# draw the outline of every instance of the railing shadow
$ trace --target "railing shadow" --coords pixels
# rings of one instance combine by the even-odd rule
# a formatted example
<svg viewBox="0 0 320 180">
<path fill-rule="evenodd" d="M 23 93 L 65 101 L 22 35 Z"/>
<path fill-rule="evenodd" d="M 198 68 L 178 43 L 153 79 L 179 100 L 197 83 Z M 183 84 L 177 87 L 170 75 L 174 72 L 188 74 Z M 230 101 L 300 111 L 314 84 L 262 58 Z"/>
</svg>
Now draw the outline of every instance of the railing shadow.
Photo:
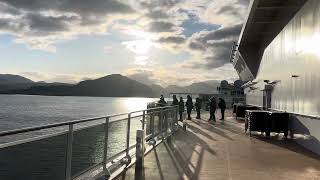
<svg viewBox="0 0 320 180">
<path fill-rule="evenodd" d="M 306 156 L 313 159 L 318 160 L 320 161 L 320 156 L 313 152 L 296 143 L 294 140 L 290 139 L 285 140 L 278 137 L 280 136 L 277 135 L 269 137 L 271 138 L 267 138 L 263 135 L 259 134 L 252 134 L 251 137 L 256 139 L 267 143 L 270 144 L 281 147 L 293 152 Z M 317 143 L 319 143 L 318 141 Z"/>
</svg>

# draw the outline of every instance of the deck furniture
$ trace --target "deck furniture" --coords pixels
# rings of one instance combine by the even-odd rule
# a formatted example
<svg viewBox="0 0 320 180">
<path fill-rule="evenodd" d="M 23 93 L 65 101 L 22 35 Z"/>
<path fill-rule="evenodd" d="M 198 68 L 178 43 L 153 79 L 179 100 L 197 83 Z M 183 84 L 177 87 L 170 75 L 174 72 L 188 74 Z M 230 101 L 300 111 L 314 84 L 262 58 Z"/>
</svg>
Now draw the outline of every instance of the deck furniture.
<svg viewBox="0 0 320 180">
<path fill-rule="evenodd" d="M 288 132 L 289 114 L 285 112 L 274 111 L 256 110 L 246 110 L 245 125 L 245 131 L 246 133 L 248 129 L 250 136 L 252 131 L 264 132 L 265 133 L 267 137 L 269 137 L 271 132 L 282 133 L 284 133 L 285 138 L 287 138 Z"/>
<path fill-rule="evenodd" d="M 236 108 L 236 114 L 235 112 L 236 118 L 236 119 L 241 118 L 245 118 L 246 112 L 244 111 L 249 110 L 258 110 L 259 108 L 255 106 L 245 105 L 241 104 L 237 104 L 235 108 Z"/>
</svg>

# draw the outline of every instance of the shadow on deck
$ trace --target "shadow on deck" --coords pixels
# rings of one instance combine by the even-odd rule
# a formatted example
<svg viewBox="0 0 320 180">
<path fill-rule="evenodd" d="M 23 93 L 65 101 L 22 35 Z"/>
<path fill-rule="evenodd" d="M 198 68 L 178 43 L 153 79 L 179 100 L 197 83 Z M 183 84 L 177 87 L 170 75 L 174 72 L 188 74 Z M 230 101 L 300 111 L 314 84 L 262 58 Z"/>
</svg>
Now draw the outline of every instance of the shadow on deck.
<svg viewBox="0 0 320 180">
<path fill-rule="evenodd" d="M 218 122 L 211 124 L 206 121 L 207 115 L 203 115 L 204 119 L 187 121 L 189 125 L 186 132 L 179 130 L 173 137 L 171 143 L 162 143 L 149 153 L 145 158 L 145 165 L 143 177 L 135 177 L 134 171 L 135 167 L 130 167 L 127 171 L 117 178 L 117 180 L 149 179 L 152 180 L 171 180 L 190 179 L 195 180 L 199 179 L 238 180 L 257 179 L 261 180 L 266 179 L 290 179 L 295 180 L 308 179 L 320 179 L 320 160 L 318 156 L 310 152 L 289 140 L 285 141 L 275 137 L 270 139 L 266 139 L 259 136 L 250 137 L 245 135 L 241 124 L 229 116 L 226 122 Z"/>
</svg>

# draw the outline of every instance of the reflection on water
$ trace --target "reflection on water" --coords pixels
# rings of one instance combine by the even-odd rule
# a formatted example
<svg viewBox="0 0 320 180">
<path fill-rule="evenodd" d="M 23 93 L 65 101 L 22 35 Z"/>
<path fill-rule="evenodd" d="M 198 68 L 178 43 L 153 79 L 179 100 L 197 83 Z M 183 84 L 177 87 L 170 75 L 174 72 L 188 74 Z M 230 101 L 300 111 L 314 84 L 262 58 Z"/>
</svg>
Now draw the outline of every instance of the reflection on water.
<svg viewBox="0 0 320 180">
<path fill-rule="evenodd" d="M 0 95 L 0 131 L 46 124 L 66 121 L 85 118 L 99 117 L 112 114 L 116 114 L 145 109 L 147 103 L 156 100 L 152 98 L 122 98 L 100 97 L 67 97 L 45 96 L 36 96 L 14 95 Z"/>
<path fill-rule="evenodd" d="M 113 98 L 79 97 L 56 97 L 34 96 L 6 96 L 0 95 L 0 126 L 2 130 L 13 129 L 28 126 L 32 126 L 83 118 L 93 117 L 139 110 L 145 109 L 148 102 L 154 101 L 154 99 L 140 98 Z M 65 173 L 65 162 L 67 136 L 64 134 L 30 143 L 26 143 L 6 148 L 0 149 L 0 179 L 8 179 L 13 180 L 24 179 L 31 180 L 38 179 L 55 180 L 64 179 Z M 72 174 L 74 175 L 87 168 L 98 163 L 102 162 L 103 156 L 104 140 L 104 125 L 98 125 L 105 120 L 102 119 L 97 121 L 95 126 L 74 133 L 72 168 Z M 123 121 L 115 122 L 110 123 L 109 130 L 108 153 L 108 158 L 125 148 L 127 121 Z M 131 123 L 131 129 L 130 144 L 134 143 L 135 139 L 135 130 L 141 127 L 141 118 L 134 118 Z M 47 131 L 42 131 L 37 134 L 49 133 Z M 75 129 L 80 128 L 82 125 L 76 125 Z M 50 131 L 58 132 L 61 128 Z M 29 136 L 34 136 L 34 133 Z M 24 138 L 28 136 L 23 135 Z"/>
</svg>

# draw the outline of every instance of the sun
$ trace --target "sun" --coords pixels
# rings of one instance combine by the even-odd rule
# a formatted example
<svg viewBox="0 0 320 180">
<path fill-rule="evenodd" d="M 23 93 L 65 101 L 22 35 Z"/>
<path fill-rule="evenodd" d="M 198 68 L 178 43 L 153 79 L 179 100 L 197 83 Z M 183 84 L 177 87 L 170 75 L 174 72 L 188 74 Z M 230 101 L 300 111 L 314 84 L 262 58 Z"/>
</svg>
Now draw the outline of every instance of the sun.
<svg viewBox="0 0 320 180">
<path fill-rule="evenodd" d="M 148 54 L 150 50 L 153 45 L 153 43 L 149 40 L 135 40 L 131 41 L 127 41 L 122 43 L 129 49 L 129 50 L 138 55 L 144 55 Z"/>
</svg>

